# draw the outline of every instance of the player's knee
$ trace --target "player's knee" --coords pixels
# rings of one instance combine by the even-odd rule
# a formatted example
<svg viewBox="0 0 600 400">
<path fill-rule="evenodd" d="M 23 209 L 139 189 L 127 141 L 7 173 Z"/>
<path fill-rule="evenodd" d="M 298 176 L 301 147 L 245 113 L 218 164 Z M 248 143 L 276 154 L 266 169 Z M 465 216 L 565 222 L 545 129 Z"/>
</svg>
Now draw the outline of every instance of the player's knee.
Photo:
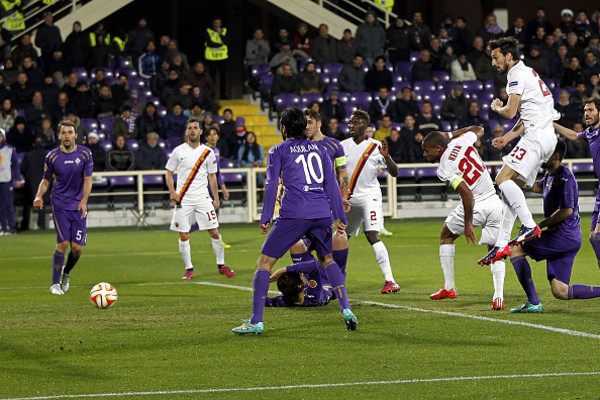
<svg viewBox="0 0 600 400">
<path fill-rule="evenodd" d="M 294 244 L 290 250 L 290 253 L 293 254 L 301 254 L 307 252 L 308 250 L 303 241 L 301 240 Z"/>
<path fill-rule="evenodd" d="M 220 234 L 218 230 L 219 229 L 212 229 L 208 231 L 209 234 L 212 239 L 218 239 L 220 238 Z"/>
<path fill-rule="evenodd" d="M 65 241 L 57 243 L 56 249 L 59 251 L 64 253 L 67 249 L 69 245 L 69 243 L 68 241 Z"/>
<path fill-rule="evenodd" d="M 189 233 L 185 232 L 180 232 L 179 235 L 179 237 L 181 241 L 185 241 L 189 240 Z"/>
<path fill-rule="evenodd" d="M 82 246 L 74 243 L 72 243 L 71 246 L 71 252 L 76 256 L 80 256 L 82 252 Z"/>
<path fill-rule="evenodd" d="M 379 236 L 378 238 L 378 233 L 374 231 L 368 231 L 370 232 L 365 232 L 366 237 L 370 244 L 372 245 L 380 241 Z"/>
<path fill-rule="evenodd" d="M 568 295 L 569 287 L 566 283 L 561 282 L 554 278 L 550 283 L 553 296 L 557 299 L 564 300 L 568 300 Z"/>
</svg>

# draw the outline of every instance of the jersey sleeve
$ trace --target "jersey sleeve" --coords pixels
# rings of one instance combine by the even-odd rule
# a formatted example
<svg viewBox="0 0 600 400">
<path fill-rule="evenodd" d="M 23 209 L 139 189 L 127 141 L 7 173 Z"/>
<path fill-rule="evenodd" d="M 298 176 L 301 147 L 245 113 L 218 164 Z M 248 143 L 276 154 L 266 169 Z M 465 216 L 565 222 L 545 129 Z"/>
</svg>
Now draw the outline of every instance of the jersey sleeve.
<svg viewBox="0 0 600 400">
<path fill-rule="evenodd" d="M 50 152 L 46 155 L 44 163 L 43 179 L 50 180 L 51 180 L 52 176 L 54 172 L 54 160 L 56 156 L 56 153 L 52 152 Z"/>
<path fill-rule="evenodd" d="M 268 307 L 289 307 L 290 305 L 283 299 L 283 295 L 279 295 L 274 297 L 268 297 L 268 295 L 265 299 L 265 306 Z"/>
<path fill-rule="evenodd" d="M 476 143 L 478 139 L 477 135 L 473 132 L 472 131 L 468 131 L 461 135 L 461 139 L 467 142 L 468 142 L 469 145 L 472 145 Z"/>
<path fill-rule="evenodd" d="M 178 153 L 179 153 L 177 148 L 173 150 L 173 151 L 169 157 L 165 168 L 169 171 L 175 172 L 177 170 L 178 164 L 178 158 L 179 160 Z"/>
<path fill-rule="evenodd" d="M 265 224 L 271 221 L 273 215 L 279 182 L 279 178 L 281 170 L 281 161 L 279 153 L 277 152 L 278 146 L 274 146 L 269 151 L 267 159 L 267 165 L 265 187 L 265 194 L 263 207 L 261 217 L 261 224 Z"/>
<path fill-rule="evenodd" d="M 315 275 L 319 275 L 318 265 L 316 260 L 312 260 L 308 261 L 304 261 L 286 267 L 287 272 L 294 272 Z"/>
<path fill-rule="evenodd" d="M 84 151 L 85 157 L 85 177 L 89 177 L 93 175 L 93 166 L 94 166 L 93 162 L 93 158 L 91 152 L 91 151 L 86 149 L 85 153 Z"/>
<path fill-rule="evenodd" d="M 523 95 L 525 87 L 525 70 L 521 69 L 513 69 L 510 74 L 508 78 L 507 87 L 507 93 L 508 95 L 512 94 Z"/>
<path fill-rule="evenodd" d="M 446 185 L 451 187 L 456 190 L 458 186 L 463 180 L 462 173 L 447 157 L 441 160 L 440 164 L 437 169 L 437 175 L 440 180 Z"/>
<path fill-rule="evenodd" d="M 342 168 L 346 168 L 346 163 L 347 165 L 344 149 L 341 143 L 337 142 L 336 145 L 334 156 L 334 160 L 335 166 L 336 168 L 340 167 Z"/>
<path fill-rule="evenodd" d="M 578 189 L 577 184 L 573 175 L 572 174 L 566 175 L 566 174 L 560 177 L 560 183 L 562 191 L 559 206 L 559 208 L 570 208 L 575 209 L 576 205 L 575 194 L 578 193 Z"/>
<path fill-rule="evenodd" d="M 218 170 L 215 154 L 211 149 L 210 152 L 207 157 L 206 161 L 207 165 L 207 170 L 209 174 L 216 174 Z"/>
<path fill-rule="evenodd" d="M 332 213 L 335 220 L 340 220 L 343 224 L 347 225 L 346 215 L 343 208 L 343 204 L 339 187 L 337 183 L 333 167 L 331 163 L 324 163 L 323 167 L 324 169 L 324 188 L 329 200 Z M 321 153 L 327 157 L 326 152 L 322 151 Z"/>
</svg>

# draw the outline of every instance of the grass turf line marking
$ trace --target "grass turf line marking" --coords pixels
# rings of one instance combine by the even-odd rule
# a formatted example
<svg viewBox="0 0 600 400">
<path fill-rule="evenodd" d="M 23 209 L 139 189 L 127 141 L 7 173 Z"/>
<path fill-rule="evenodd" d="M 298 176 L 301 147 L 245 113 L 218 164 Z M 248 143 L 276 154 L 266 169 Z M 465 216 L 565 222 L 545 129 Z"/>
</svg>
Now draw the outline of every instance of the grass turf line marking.
<svg viewBox="0 0 600 400">
<path fill-rule="evenodd" d="M 33 397 L 5 398 L 0 400 L 41 400 L 104 397 L 158 395 L 193 394 L 263 391 L 324 388 L 360 386 L 379 385 L 408 384 L 415 383 L 430 383 L 445 382 L 508 379 L 546 378 L 559 377 L 582 376 L 595 376 L 600 375 L 599 371 L 591 372 L 575 372 L 553 373 L 523 374 L 479 376 L 454 377 L 419 379 L 411 379 L 384 381 L 373 381 L 353 382 L 293 385 L 237 388 L 206 389 L 188 390 L 156 391 L 108 393 L 70 395 L 65 394 Z"/>
</svg>

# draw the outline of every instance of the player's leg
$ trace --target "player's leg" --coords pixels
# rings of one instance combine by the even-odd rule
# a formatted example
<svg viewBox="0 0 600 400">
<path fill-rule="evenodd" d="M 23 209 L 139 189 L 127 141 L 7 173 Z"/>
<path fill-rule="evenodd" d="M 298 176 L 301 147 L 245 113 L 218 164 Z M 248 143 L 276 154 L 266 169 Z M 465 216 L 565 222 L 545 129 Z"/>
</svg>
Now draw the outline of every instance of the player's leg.
<svg viewBox="0 0 600 400">
<path fill-rule="evenodd" d="M 70 219 L 67 211 L 58 209 L 53 207 L 53 211 L 52 211 L 56 235 L 56 240 L 57 244 L 53 254 L 52 273 L 52 283 L 50 289 L 51 294 L 61 295 L 65 293 L 60 286 L 60 280 L 64 264 L 65 253 L 69 245 L 70 239 L 72 236 Z"/>
<path fill-rule="evenodd" d="M 530 266 L 526 258 L 527 254 L 521 245 L 518 245 L 513 247 L 510 260 L 520 283 L 527 296 L 527 300 L 519 308 L 511 309 L 511 312 L 515 313 L 522 312 L 542 312 L 542 305 L 537 294 L 532 278 Z"/>
<path fill-rule="evenodd" d="M 217 266 L 219 273 L 223 274 L 230 278 L 236 275 L 235 271 L 228 267 L 225 263 L 224 250 L 225 246 L 222 240 L 219 229 L 216 228 L 207 230 L 211 238 L 211 242 L 214 253 L 216 258 Z"/>
<path fill-rule="evenodd" d="M 595 206 L 592 215 L 592 219 L 590 236 L 589 240 L 595 253 L 597 260 L 599 268 L 600 266 L 600 233 L 596 234 L 594 232 L 600 232 L 598 225 L 598 218 L 600 207 L 600 190 L 598 190 Z"/>
<path fill-rule="evenodd" d="M 346 277 L 346 268 L 349 250 L 348 240 L 348 236 L 345 232 L 341 235 L 336 232 L 334 232 L 332 240 L 332 254 L 333 258 L 338 265 L 343 276 L 345 281 Z"/>
<path fill-rule="evenodd" d="M 495 235 L 494 246 L 489 251 L 487 255 L 479 260 L 477 261 L 481 265 L 486 265 L 505 258 L 510 255 L 511 250 L 508 244 L 516 218 L 516 214 L 507 201 L 505 196 L 502 195 L 501 216 L 499 226 L 499 232 Z"/>
<path fill-rule="evenodd" d="M 193 264 L 191 258 L 191 247 L 189 241 L 190 224 L 194 214 L 194 208 L 190 206 L 177 206 L 174 210 L 170 228 L 173 231 L 179 232 L 179 251 L 185 267 L 185 273 L 182 279 L 185 280 L 189 280 L 193 278 L 194 273 Z"/>
<path fill-rule="evenodd" d="M 308 250 L 309 241 L 305 239 L 302 239 L 295 243 L 290 250 L 290 254 L 293 263 L 296 263 L 305 261 L 309 261 L 314 259 L 310 253 L 309 248 Z"/>
<path fill-rule="evenodd" d="M 87 235 L 87 215 L 82 215 L 80 211 L 71 211 L 69 214 L 71 226 L 71 235 L 70 240 L 71 248 L 67 258 L 67 261 L 62 272 L 61 281 L 61 288 L 65 293 L 68 291 L 70 283 L 70 273 L 77 263 L 82 253 L 82 248 L 86 245 Z"/>
<path fill-rule="evenodd" d="M 440 262 L 444 278 L 444 284 L 439 291 L 430 295 L 431 299 L 437 300 L 449 298 L 450 299 L 458 297 L 455 283 L 454 272 L 454 264 L 455 246 L 454 242 L 460 235 L 453 233 L 445 222 L 440 235 L 440 241 L 439 252 Z"/>
<path fill-rule="evenodd" d="M 479 244 L 484 244 L 488 246 L 488 250 L 493 251 L 496 240 L 501 233 L 501 228 L 503 221 L 503 203 L 498 196 L 493 196 L 482 201 L 480 205 L 476 204 L 475 210 L 474 221 L 475 226 L 481 225 L 482 229 Z M 497 311 L 505 309 L 503 296 L 505 275 L 505 263 L 503 259 L 498 260 L 491 262 L 490 267 L 494 287 L 493 302 L 491 309 Z"/>
</svg>

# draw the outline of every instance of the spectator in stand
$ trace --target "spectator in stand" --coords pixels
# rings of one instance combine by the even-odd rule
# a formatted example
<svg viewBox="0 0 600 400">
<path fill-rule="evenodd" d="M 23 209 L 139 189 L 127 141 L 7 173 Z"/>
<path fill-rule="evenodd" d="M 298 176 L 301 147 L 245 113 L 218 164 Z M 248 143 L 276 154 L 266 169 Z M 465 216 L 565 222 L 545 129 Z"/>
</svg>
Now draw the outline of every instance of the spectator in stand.
<svg viewBox="0 0 600 400">
<path fill-rule="evenodd" d="M 243 122 L 239 121 L 240 122 L 236 121 L 236 125 L 235 134 L 229 137 L 227 143 L 229 150 L 229 154 L 231 158 L 237 159 L 239 149 L 246 141 L 247 130 Z"/>
<path fill-rule="evenodd" d="M 66 78 L 72 69 L 68 65 L 67 61 L 63 52 L 62 46 L 58 45 L 53 49 L 52 58 L 50 62 L 49 68 L 44 76 L 49 76 L 54 77 L 60 86 L 64 85 Z"/>
<path fill-rule="evenodd" d="M 600 21 L 599 23 L 599 29 L 598 27 L 599 32 L 592 32 L 592 33 L 589 40 L 588 45 L 584 50 L 585 52 L 590 51 L 594 52 L 595 55 L 597 59 L 600 58 Z M 600 12 L 598 12 L 598 18 L 600 18 Z"/>
<path fill-rule="evenodd" d="M 239 147 L 237 159 L 240 167 L 262 167 L 264 160 L 264 149 L 256 142 L 256 135 L 252 132 L 248 132 L 245 139 L 245 142 Z M 260 174 L 257 174 L 257 185 L 262 188 L 264 181 L 264 175 Z"/>
<path fill-rule="evenodd" d="M 74 108 L 77 114 L 81 118 L 94 118 L 94 100 L 90 91 L 88 85 L 86 81 L 83 80 L 78 83 L 77 88 L 77 93 L 73 98 L 72 96 Z"/>
<path fill-rule="evenodd" d="M 407 148 L 409 163 L 423 163 L 427 162 L 426 158 L 423 156 L 422 143 L 424 136 L 424 134 L 420 132 L 417 132 L 409 143 L 408 142 Z"/>
<path fill-rule="evenodd" d="M 558 46 L 557 51 L 551 58 L 549 62 L 551 74 L 552 79 L 556 82 L 561 82 L 565 69 L 570 63 L 570 56 L 569 58 L 566 45 L 562 44 Z"/>
<path fill-rule="evenodd" d="M 294 37 L 294 49 L 300 50 L 309 55 L 311 54 L 312 39 L 308 35 L 308 25 L 302 21 L 298 26 L 296 33 Z"/>
<path fill-rule="evenodd" d="M 56 46 L 60 46 L 62 42 L 60 31 L 53 23 L 53 16 L 51 12 L 48 11 L 44 13 L 44 22 L 38 29 L 36 34 L 35 45 L 41 49 L 41 60 L 42 67 L 46 73 L 49 72 L 49 67 L 52 57 L 53 50 Z"/>
<path fill-rule="evenodd" d="M 319 27 L 319 35 L 313 40 L 310 53 L 317 64 L 322 65 L 329 63 L 334 63 L 338 61 L 337 50 L 337 40 L 329 35 L 328 25 L 322 23 Z"/>
<path fill-rule="evenodd" d="M 26 73 L 20 72 L 17 77 L 17 81 L 12 85 L 10 90 L 11 94 L 11 98 L 13 103 L 17 109 L 24 109 L 31 100 L 33 94 L 33 90 L 29 84 Z"/>
<path fill-rule="evenodd" d="M 253 38 L 246 41 L 246 48 L 245 52 L 247 63 L 250 66 L 257 64 L 261 64 L 268 63 L 268 59 L 270 55 L 270 46 L 268 41 L 264 37 L 264 33 L 262 29 L 258 28 L 254 30 Z"/>
<path fill-rule="evenodd" d="M 235 122 L 233 118 L 233 111 L 228 108 L 224 110 L 222 115 L 224 120 L 221 124 L 220 129 L 220 137 L 217 143 L 217 147 L 220 149 L 222 154 L 226 154 L 227 153 L 219 148 L 219 144 L 225 142 L 230 136 L 234 134 L 235 130 Z"/>
<path fill-rule="evenodd" d="M 376 18 L 375 12 L 372 10 L 368 10 L 364 22 L 358 26 L 356 34 L 356 40 L 359 46 L 361 53 L 369 65 L 373 64 L 377 56 L 383 55 L 386 44 L 386 35 L 384 27 L 381 24 Z"/>
<path fill-rule="evenodd" d="M 127 139 L 137 138 L 136 125 L 136 117 L 132 113 L 131 107 L 127 106 L 122 106 L 121 109 L 121 113 L 116 115 L 115 120 L 113 124 L 113 137 L 123 136 Z"/>
<path fill-rule="evenodd" d="M 101 88 L 106 85 L 105 79 L 104 70 L 103 68 L 97 68 L 94 74 L 94 79 L 91 83 L 89 88 L 90 92 L 94 99 L 97 99 Z"/>
<path fill-rule="evenodd" d="M 585 57 L 585 61 L 582 67 L 581 72 L 581 76 L 582 82 L 586 84 L 586 86 L 591 87 L 590 79 L 592 75 L 596 75 L 600 74 L 600 63 L 597 62 L 597 57 L 593 51 L 587 51 Z"/>
<path fill-rule="evenodd" d="M 4 132 L 8 132 L 14 125 L 16 119 L 19 115 L 16 109 L 12 106 L 12 102 L 10 98 L 5 98 L 2 103 L 2 107 L 0 111 L 0 127 Z"/>
<path fill-rule="evenodd" d="M 536 16 L 533 20 L 528 23 L 526 33 L 527 39 L 527 43 L 529 43 L 535 38 L 538 27 L 544 28 L 544 32 L 553 32 L 553 28 L 552 24 L 546 17 L 545 11 L 543 7 L 538 7 L 536 12 Z"/>
<path fill-rule="evenodd" d="M 54 83 L 54 78 L 51 76 L 45 76 L 44 79 L 44 83 L 41 89 L 42 94 L 43 98 L 48 100 L 49 104 L 53 103 L 58 96 L 60 92 L 60 88 Z"/>
<path fill-rule="evenodd" d="M 280 28 L 278 32 L 278 36 L 277 37 L 272 43 L 271 54 L 276 54 L 281 51 L 282 44 L 285 42 L 291 41 L 290 34 L 287 28 Z"/>
<path fill-rule="evenodd" d="M 14 192 L 13 187 L 20 188 L 20 175 L 15 148 L 6 140 L 4 131 L 0 131 L 0 221 L 1 235 L 11 235 L 16 234 L 16 227 L 14 215 Z"/>
<path fill-rule="evenodd" d="M 168 43 L 168 49 L 165 56 L 171 60 L 176 63 L 175 60 L 179 57 L 181 61 L 180 65 L 183 71 L 181 72 L 183 73 L 189 70 L 190 66 L 187 55 L 179 50 L 177 40 L 171 38 Z M 160 59 L 160 53 L 156 52 L 159 56 Z"/>
<path fill-rule="evenodd" d="M 478 34 L 482 37 L 485 43 L 489 42 L 490 40 L 495 39 L 503 35 L 502 29 L 498 26 L 496 16 L 491 14 L 486 17 L 485 25 L 481 29 Z"/>
<path fill-rule="evenodd" d="M 25 57 L 21 66 L 20 71 L 27 74 L 27 81 L 31 88 L 35 90 L 39 90 L 43 85 L 44 77 L 44 73 L 41 68 L 38 68 L 30 57 Z"/>
<path fill-rule="evenodd" d="M 109 44 L 105 40 L 106 37 L 100 34 L 96 38 L 96 43 L 91 49 L 91 55 L 89 65 L 89 67 L 93 68 L 102 67 L 107 67 L 111 51 Z"/>
<path fill-rule="evenodd" d="M 213 116 L 212 112 L 208 111 L 203 114 L 202 122 L 202 126 L 201 127 L 204 132 L 208 132 L 209 129 L 212 125 L 214 121 L 213 120 Z"/>
<path fill-rule="evenodd" d="M 95 109 L 96 119 L 100 120 L 106 118 L 111 118 L 118 112 L 118 108 L 116 103 L 113 98 L 112 93 L 109 87 L 105 85 L 101 89 L 97 100 Z"/>
<path fill-rule="evenodd" d="M 581 111 L 581 115 L 583 115 L 583 108 L 585 103 L 585 99 L 591 96 L 591 92 L 586 86 L 586 85 L 581 82 L 577 84 L 576 89 L 571 95 L 571 100 L 570 98 L 571 103 L 575 104 L 579 107 Z"/>
<path fill-rule="evenodd" d="M 560 83 L 560 87 L 563 88 L 568 89 L 576 87 L 578 83 L 582 82 L 580 60 L 576 57 L 572 57 L 568 65 L 563 74 L 562 79 Z"/>
<path fill-rule="evenodd" d="M 355 55 L 359 53 L 360 51 L 359 47 L 356 41 L 353 37 L 350 29 L 345 29 L 341 40 L 337 44 L 336 52 L 337 56 L 337 62 L 345 64 L 351 63 Z"/>
<path fill-rule="evenodd" d="M 298 73 L 297 77 L 300 94 L 309 93 L 322 93 L 325 89 L 325 85 L 320 75 L 315 70 L 316 66 L 314 61 L 307 61 L 305 68 L 302 72 Z"/>
<path fill-rule="evenodd" d="M 166 105 L 167 109 L 172 109 L 175 104 L 180 104 L 184 110 L 190 110 L 194 103 L 190 91 L 193 88 L 190 84 L 184 81 L 181 81 L 178 86 L 177 92 L 170 94 L 166 101 Z"/>
<path fill-rule="evenodd" d="M 90 44 L 88 35 L 82 32 L 81 22 L 77 21 L 74 22 L 72 32 L 67 37 L 64 44 L 65 48 L 65 54 L 68 65 L 70 68 L 77 67 L 84 67 L 90 52 Z"/>
<path fill-rule="evenodd" d="M 307 54 L 300 50 L 294 49 L 292 51 L 292 45 L 290 41 L 282 43 L 280 52 L 274 55 L 270 62 L 271 67 L 276 71 L 286 64 L 289 64 L 292 68 L 294 75 L 298 73 L 297 61 L 297 57 L 304 60 L 309 58 Z"/>
<path fill-rule="evenodd" d="M 572 10 L 566 8 L 560 11 L 561 21 L 557 27 L 560 29 L 565 38 L 568 33 L 574 31 L 575 25 L 573 20 L 574 14 Z"/>
<path fill-rule="evenodd" d="M 443 66 L 442 61 L 443 56 L 445 55 L 446 49 L 442 47 L 440 39 L 435 37 L 432 37 L 429 43 L 428 48 L 433 66 L 434 71 L 444 70 Z"/>
<path fill-rule="evenodd" d="M 20 167 L 20 174 L 24 177 L 25 181 L 23 197 L 23 217 L 19 229 L 21 231 L 29 230 L 31 211 L 36 192 L 43 175 L 45 158 L 48 151 L 44 146 L 44 141 L 40 138 L 36 138 L 33 149 L 25 154 Z M 45 209 L 43 208 L 38 212 L 37 224 L 40 229 L 45 229 Z M 50 200 L 49 197 L 45 200 Z"/>
<path fill-rule="evenodd" d="M 183 108 L 181 104 L 175 103 L 164 119 L 164 123 L 165 131 L 167 139 L 174 138 L 180 138 L 184 136 L 187 118 L 183 113 Z"/>
<path fill-rule="evenodd" d="M 463 84 L 457 83 L 451 90 L 442 104 L 440 115 L 443 120 L 450 121 L 455 121 L 459 120 L 467 114 L 469 103 L 469 101 L 464 94 Z"/>
<path fill-rule="evenodd" d="M 67 80 L 63 86 L 62 86 L 61 90 L 67 93 L 69 97 L 70 98 L 72 98 L 76 95 L 78 87 L 78 80 L 79 78 L 77 73 L 70 73 L 67 78 Z"/>
<path fill-rule="evenodd" d="M 75 109 L 70 103 L 68 95 L 64 92 L 60 92 L 57 97 L 55 101 L 51 102 L 49 109 L 49 115 L 52 121 L 53 126 L 57 127 L 59 122 L 63 120 L 67 119 L 68 114 L 71 112 L 75 113 Z"/>
<path fill-rule="evenodd" d="M 540 48 L 541 54 L 547 59 L 548 65 L 549 63 L 550 57 L 556 52 L 558 45 L 556 41 L 554 36 L 550 34 L 547 34 L 544 39 L 544 43 Z M 549 64 L 547 68 L 550 68 Z"/>
<path fill-rule="evenodd" d="M 504 156 L 509 155 L 513 148 L 512 142 L 510 142 L 505 146 L 501 149 L 498 149 L 491 144 L 494 139 L 502 137 L 504 134 L 503 127 L 500 125 L 496 125 L 492 133 L 492 137 L 486 140 L 487 144 L 487 160 L 494 161 L 501 161 Z"/>
<path fill-rule="evenodd" d="M 133 170 L 135 166 L 135 160 L 133 152 L 128 147 L 124 136 L 118 136 L 113 143 L 112 149 L 108 151 L 107 158 L 107 171 L 126 171 Z"/>
<path fill-rule="evenodd" d="M 45 117 L 42 121 L 40 129 L 35 131 L 36 142 L 38 139 L 42 141 L 44 148 L 48 149 L 52 149 L 58 145 L 57 136 L 52 127 L 52 123 L 49 117 Z M 77 139 L 79 142 L 79 135 Z"/>
<path fill-rule="evenodd" d="M 411 72 L 411 83 L 418 81 L 432 81 L 436 83 L 439 81 L 437 77 L 434 77 L 433 72 L 433 63 L 431 59 L 429 50 L 424 49 L 420 51 L 419 59 L 413 65 Z"/>
<path fill-rule="evenodd" d="M 386 50 L 388 53 L 390 62 L 394 65 L 399 62 L 407 62 L 410 58 L 410 34 L 405 21 L 403 18 L 398 17 L 394 24 L 390 25 L 386 32 Z"/>
<path fill-rule="evenodd" d="M 183 81 L 175 68 L 171 68 L 168 73 L 167 80 L 163 89 L 160 95 L 160 99 L 162 103 L 165 103 L 169 96 L 171 96 L 177 93 L 179 86 Z"/>
<path fill-rule="evenodd" d="M 220 96 L 222 100 L 226 98 L 227 83 L 226 78 L 227 73 L 229 36 L 227 34 L 227 28 L 223 27 L 223 22 L 221 17 L 213 17 L 211 28 L 207 28 L 204 41 L 205 47 L 205 58 L 211 76 L 216 83 L 217 70 L 219 75 Z"/>
<path fill-rule="evenodd" d="M 139 19 L 138 24 L 135 28 L 130 31 L 128 35 L 126 44 L 125 49 L 132 58 L 134 60 L 138 59 L 143 52 L 147 45 L 148 41 L 155 41 L 154 33 L 147 25 L 147 20 L 143 17 Z"/>
<path fill-rule="evenodd" d="M 401 89 L 400 96 L 396 96 L 395 106 L 396 110 L 396 122 L 404 122 L 406 115 L 411 115 L 415 117 L 420 113 L 419 106 L 416 100 L 416 96 L 410 87 L 406 86 Z"/>
<path fill-rule="evenodd" d="M 32 97 L 30 104 L 28 104 L 25 110 L 25 117 L 28 124 L 33 130 L 39 130 L 41 126 L 42 119 L 49 116 L 49 112 L 47 107 L 44 103 L 42 95 L 40 91 L 35 91 Z"/>
<path fill-rule="evenodd" d="M 393 161 L 398 164 L 405 163 L 409 162 L 406 143 L 402 139 L 397 129 L 392 128 L 389 135 L 385 139 L 388 145 L 389 154 Z"/>
<path fill-rule="evenodd" d="M 421 109 L 421 113 L 416 117 L 416 125 L 419 132 L 425 135 L 431 131 L 436 130 L 441 130 L 441 122 L 438 116 L 433 113 L 433 104 L 427 100 L 422 103 Z"/>
<path fill-rule="evenodd" d="M 88 135 L 88 139 L 86 147 L 90 148 L 94 165 L 94 171 L 106 171 L 106 153 L 103 147 L 99 143 L 99 136 L 96 132 L 92 132 Z"/>
<path fill-rule="evenodd" d="M 166 86 L 171 65 L 170 61 L 166 59 L 161 59 L 160 67 L 156 74 L 150 79 L 150 88 L 153 96 L 161 97 L 164 90 Z"/>
<path fill-rule="evenodd" d="M 2 73 L 0 71 L 0 101 L 2 101 L 5 99 L 10 98 L 11 93 L 10 92 L 9 88 L 8 88 L 4 77 Z"/>
<path fill-rule="evenodd" d="M 583 48 L 578 41 L 577 33 L 572 32 L 567 35 L 567 51 L 570 58 L 577 57 L 580 61 L 584 59 L 585 55 L 583 51 Z"/>
<path fill-rule="evenodd" d="M 325 131 L 325 135 L 336 139 L 339 141 L 345 140 L 347 138 L 346 134 L 339 129 L 339 120 L 334 117 L 330 117 L 328 123 L 327 128 Z"/>
<path fill-rule="evenodd" d="M 456 24 L 450 33 L 451 33 L 452 41 L 454 50 L 456 54 L 465 53 L 472 47 L 473 41 L 473 37 L 471 33 L 467 28 L 467 19 L 464 17 L 458 17 L 456 20 Z"/>
<path fill-rule="evenodd" d="M 291 64 L 284 64 L 282 68 L 282 74 L 276 74 L 274 78 L 273 83 L 271 90 L 271 94 L 273 98 L 278 95 L 284 93 L 292 93 L 299 94 L 299 85 L 297 75 L 293 71 Z"/>
<path fill-rule="evenodd" d="M 381 123 L 377 129 L 374 134 L 374 139 L 379 140 L 385 139 L 390 135 L 393 128 L 392 127 L 392 120 L 390 116 L 388 115 L 384 115 L 381 120 Z"/>
<path fill-rule="evenodd" d="M 343 103 L 339 101 L 339 91 L 336 89 L 334 89 L 329 92 L 329 97 L 322 103 L 321 108 L 321 120 L 323 124 L 327 125 L 330 119 L 334 118 L 338 121 L 344 121 L 346 118 L 346 113 L 345 108 Z"/>
<path fill-rule="evenodd" d="M 588 19 L 586 11 L 584 9 L 580 9 L 577 14 L 577 16 L 575 20 L 574 25 L 573 31 L 577 34 L 578 39 L 582 44 L 588 41 L 590 36 L 593 29 L 598 33 L 598 25 L 594 29 Z"/>
<path fill-rule="evenodd" d="M 191 69 L 185 74 L 183 78 L 194 87 L 200 87 L 203 92 L 204 92 L 206 97 L 212 102 L 214 99 L 215 91 L 215 87 L 214 82 L 209 74 L 205 70 L 205 64 L 201 61 L 197 61 L 192 69 Z"/>
<path fill-rule="evenodd" d="M 412 25 L 408 26 L 410 44 L 410 48 L 413 50 L 419 51 L 428 47 L 430 41 L 432 36 L 432 32 L 428 25 L 425 24 L 423 20 L 422 13 L 418 11 L 413 13 L 413 18 Z"/>
<path fill-rule="evenodd" d="M 139 57 L 138 62 L 138 70 L 141 77 L 145 79 L 149 79 L 156 74 L 159 68 L 160 59 L 158 55 L 155 51 L 156 47 L 154 41 L 149 41 L 146 46 L 146 51 Z"/>
<path fill-rule="evenodd" d="M 529 67 L 534 69 L 538 74 L 542 78 L 550 78 L 550 70 L 548 57 L 543 56 L 538 45 L 533 45 L 529 47 L 529 50 L 524 59 L 524 63 Z"/>
<path fill-rule="evenodd" d="M 156 107 L 153 103 L 149 102 L 146 106 L 143 113 L 136 120 L 138 136 L 138 140 L 145 141 L 146 136 L 150 132 L 154 132 L 158 133 L 160 137 L 164 139 L 166 138 L 165 134 L 163 121 L 161 117 L 156 113 Z"/>
<path fill-rule="evenodd" d="M 407 144 L 412 143 L 414 137 L 417 132 L 416 123 L 415 117 L 411 115 L 406 115 L 404 121 L 404 125 L 400 131 L 400 135 L 403 141 Z"/>
<path fill-rule="evenodd" d="M 483 118 L 479 116 L 480 108 L 480 104 L 476 101 L 471 101 L 469 104 L 468 111 L 466 115 L 458 121 L 458 127 L 461 128 L 475 125 L 484 127 L 484 138 L 489 138 L 491 134 L 491 130 L 488 121 Z"/>
<path fill-rule="evenodd" d="M 161 170 L 165 168 L 166 162 L 166 157 L 162 149 L 158 144 L 159 136 L 156 132 L 151 132 L 146 136 L 146 141 L 141 144 L 135 155 L 135 165 L 137 170 Z"/>
<path fill-rule="evenodd" d="M 369 112 L 370 120 L 374 123 L 380 124 L 382 120 L 383 116 L 388 115 L 391 120 L 396 120 L 396 115 L 395 104 L 392 100 L 386 87 L 381 87 L 378 92 L 378 96 L 373 99 L 369 107 Z"/>
<path fill-rule="evenodd" d="M 526 30 L 524 26 L 524 21 L 522 17 L 516 17 L 514 21 L 512 26 L 505 32 L 505 36 L 509 36 L 517 38 L 518 42 L 518 48 L 522 50 L 527 42 Z"/>
<path fill-rule="evenodd" d="M 443 47 L 446 49 L 453 46 L 452 38 L 446 28 L 440 28 L 438 36 Z"/>
<path fill-rule="evenodd" d="M 35 136 L 32 130 L 28 127 L 26 122 L 23 117 L 20 116 L 16 118 L 14 126 L 6 133 L 6 142 L 13 146 L 17 153 L 26 152 L 30 150 L 33 146 L 35 140 Z"/>
<path fill-rule="evenodd" d="M 393 85 L 393 80 L 392 73 L 386 67 L 386 62 L 384 56 L 376 57 L 376 60 L 374 64 L 365 75 L 365 87 L 367 91 L 374 92 L 378 90 L 382 87 L 386 87 L 389 91 Z"/>
<path fill-rule="evenodd" d="M 21 38 L 17 47 L 13 50 L 11 54 L 11 58 L 14 63 L 14 68 L 19 68 L 22 64 L 25 57 L 29 57 L 36 62 L 38 61 L 38 54 L 36 50 L 33 46 L 31 39 L 31 34 L 25 33 Z"/>
<path fill-rule="evenodd" d="M 573 126 L 574 123 L 581 120 L 582 112 L 578 106 L 570 102 L 570 93 L 566 90 L 561 90 L 558 97 L 558 101 L 555 103 L 554 108 L 561 114 L 561 118 L 555 122 L 559 124 L 559 125 L 567 127 L 568 126 Z"/>
<path fill-rule="evenodd" d="M 310 102 L 307 108 L 316 112 L 320 114 L 321 112 L 321 107 L 319 102 L 315 100 L 314 100 Z"/>
<path fill-rule="evenodd" d="M 457 59 L 451 63 L 451 80 L 458 82 L 474 80 L 478 79 L 477 78 L 475 72 L 472 65 L 468 60 L 466 54 L 462 53 L 464 54 L 459 54 Z"/>
<path fill-rule="evenodd" d="M 342 91 L 351 92 L 357 92 L 366 90 L 364 82 L 365 78 L 365 72 L 363 68 L 363 57 L 358 54 L 354 57 L 352 64 L 346 64 L 341 71 L 338 77 L 338 85 Z"/>
<path fill-rule="evenodd" d="M 543 27 L 538 27 L 535 36 L 529 40 L 529 43 L 527 47 L 530 47 L 534 45 L 538 46 L 538 47 L 543 45 L 545 41 L 545 37 L 547 33 L 544 29 Z"/>
<path fill-rule="evenodd" d="M 450 67 L 452 62 L 457 59 L 456 55 L 454 54 L 454 50 L 452 46 L 448 46 L 445 48 L 445 52 L 443 56 L 441 57 L 440 62 L 440 66 L 441 70 L 445 71 L 449 73 L 450 73 Z"/>
<path fill-rule="evenodd" d="M 4 80 L 4 85 L 10 87 L 15 83 L 17 82 L 17 77 L 19 72 L 15 66 L 12 60 L 13 59 L 7 59 L 4 64 L 4 68 L 1 72 L 2 75 Z"/>
</svg>

